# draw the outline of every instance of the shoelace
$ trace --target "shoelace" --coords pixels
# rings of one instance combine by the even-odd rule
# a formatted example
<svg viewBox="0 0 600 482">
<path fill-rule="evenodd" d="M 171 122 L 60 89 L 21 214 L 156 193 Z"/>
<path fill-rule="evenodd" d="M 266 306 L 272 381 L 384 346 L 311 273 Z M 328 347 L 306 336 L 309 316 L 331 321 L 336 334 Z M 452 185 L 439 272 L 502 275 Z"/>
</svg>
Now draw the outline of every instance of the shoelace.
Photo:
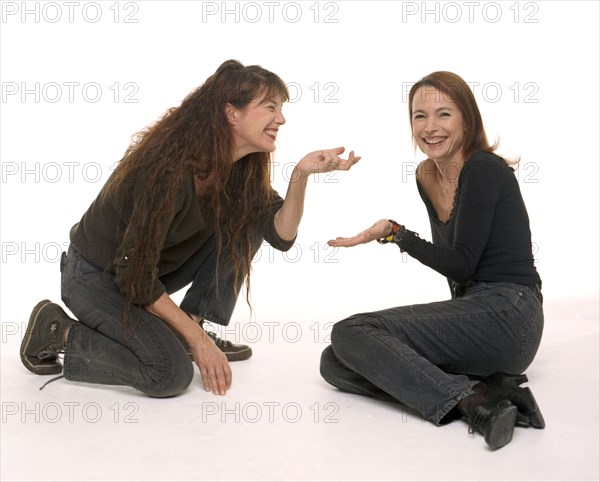
<svg viewBox="0 0 600 482">
<path fill-rule="evenodd" d="M 63 352 L 64 348 L 64 345 L 62 341 L 56 341 L 49 344 L 43 349 L 38 353 L 37 358 L 42 360 L 53 357 Z"/>
<path fill-rule="evenodd" d="M 60 376 L 53 378 L 44 383 L 39 389 L 40 391 L 44 389 L 47 384 L 48 386 L 48 384 L 58 380 L 65 377 L 63 376 L 65 375 L 60 375 Z"/>
<path fill-rule="evenodd" d="M 232 346 L 232 343 L 227 340 L 222 339 L 217 336 L 216 333 L 212 332 L 206 331 L 206 333 L 214 342 L 217 347 L 222 348 L 228 348 Z"/>
<path fill-rule="evenodd" d="M 471 435 L 475 434 L 478 431 L 483 433 L 483 425 L 486 421 L 486 414 L 477 410 L 474 415 L 470 417 L 468 422 L 469 424 L 468 433 Z"/>
</svg>

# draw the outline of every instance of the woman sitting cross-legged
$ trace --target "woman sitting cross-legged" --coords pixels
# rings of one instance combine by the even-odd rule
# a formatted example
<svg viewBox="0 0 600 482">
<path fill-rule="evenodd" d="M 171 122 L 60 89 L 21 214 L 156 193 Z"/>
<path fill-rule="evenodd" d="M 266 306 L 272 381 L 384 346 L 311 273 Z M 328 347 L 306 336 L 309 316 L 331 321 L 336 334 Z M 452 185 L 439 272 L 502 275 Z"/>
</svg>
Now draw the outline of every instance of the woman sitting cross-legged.
<svg viewBox="0 0 600 482">
<path fill-rule="evenodd" d="M 397 245 L 400 249 L 447 278 L 453 297 L 447 301 L 397 307 L 375 312 L 357 314 L 335 324 L 332 331 L 331 344 L 322 354 L 320 371 L 325 380 L 342 390 L 401 403 L 416 410 L 426 419 L 436 424 L 442 424 L 458 416 L 468 421 L 470 430 L 482 433 L 491 448 L 499 448 L 510 442 L 516 423 L 544 428 L 544 420 L 530 389 L 519 386 L 527 380 L 523 373 L 534 359 L 542 336 L 543 324 L 541 281 L 534 264 L 528 215 L 512 168 L 489 145 L 474 96 L 462 78 L 450 72 L 435 72 L 418 81 L 409 92 L 409 109 L 413 139 L 427 157 L 416 171 L 417 188 L 428 211 L 432 233 L 432 242 L 421 239 L 419 235 L 393 220 L 383 219 L 354 237 L 330 240 L 330 246 L 348 247 L 376 240 Z M 403 277 L 387 270 L 385 276 L 401 285 Z"/>
</svg>

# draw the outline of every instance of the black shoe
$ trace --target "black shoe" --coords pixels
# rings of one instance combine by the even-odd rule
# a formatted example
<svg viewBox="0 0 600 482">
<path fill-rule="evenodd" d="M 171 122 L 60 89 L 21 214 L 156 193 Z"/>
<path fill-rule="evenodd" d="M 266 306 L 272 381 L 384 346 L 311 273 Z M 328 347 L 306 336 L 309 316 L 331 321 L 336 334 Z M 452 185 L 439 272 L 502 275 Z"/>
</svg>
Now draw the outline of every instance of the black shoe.
<svg viewBox="0 0 600 482">
<path fill-rule="evenodd" d="M 504 400 L 499 402 L 489 401 L 482 403 L 467 404 L 462 412 L 465 419 L 469 425 L 469 433 L 472 434 L 478 432 L 484 435 L 485 440 L 491 449 L 495 450 L 504 446 L 511 441 L 515 425 L 517 409 L 509 400 Z"/>
<path fill-rule="evenodd" d="M 528 381 L 527 375 L 510 375 L 498 372 L 482 380 L 489 388 L 490 392 L 490 396 L 495 396 L 504 399 L 509 399 L 517 408 L 518 412 L 517 419 L 517 423 L 523 425 L 528 425 L 540 429 L 545 428 L 545 420 L 529 387 L 523 388 L 518 386 Z"/>
<path fill-rule="evenodd" d="M 57 355 L 64 350 L 64 332 L 75 323 L 58 305 L 47 300 L 43 300 L 34 307 L 30 317 L 28 326 L 20 347 L 20 357 L 25 367 L 33 373 L 41 375 L 59 374 L 62 370 L 62 365 Z"/>
<path fill-rule="evenodd" d="M 228 361 L 242 361 L 248 359 L 252 356 L 252 350 L 249 346 L 241 344 L 235 344 L 229 341 L 219 338 L 214 332 L 208 331 L 204 325 L 204 320 L 202 320 L 199 325 L 213 341 L 218 348 L 226 355 Z M 194 361 L 193 355 L 188 345 L 182 339 L 182 341 L 191 360 Z"/>
<path fill-rule="evenodd" d="M 208 336 L 213 340 L 215 344 L 226 356 L 229 361 L 242 361 L 247 359 L 252 356 L 252 351 L 250 347 L 246 345 L 240 344 L 235 344 L 229 341 L 219 338 L 214 332 L 210 332 L 205 330 Z"/>
</svg>

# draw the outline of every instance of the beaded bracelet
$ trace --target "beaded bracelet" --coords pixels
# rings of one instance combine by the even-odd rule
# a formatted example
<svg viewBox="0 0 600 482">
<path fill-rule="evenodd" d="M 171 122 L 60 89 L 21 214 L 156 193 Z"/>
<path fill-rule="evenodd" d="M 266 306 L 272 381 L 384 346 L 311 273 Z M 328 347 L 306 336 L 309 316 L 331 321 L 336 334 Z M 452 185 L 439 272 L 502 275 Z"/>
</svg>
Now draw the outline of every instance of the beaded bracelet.
<svg viewBox="0 0 600 482">
<path fill-rule="evenodd" d="M 386 237 L 377 239 L 378 244 L 387 244 L 391 242 L 398 243 L 401 241 L 403 236 L 405 232 L 405 227 L 390 219 L 389 221 L 392 223 L 392 231 Z"/>
</svg>

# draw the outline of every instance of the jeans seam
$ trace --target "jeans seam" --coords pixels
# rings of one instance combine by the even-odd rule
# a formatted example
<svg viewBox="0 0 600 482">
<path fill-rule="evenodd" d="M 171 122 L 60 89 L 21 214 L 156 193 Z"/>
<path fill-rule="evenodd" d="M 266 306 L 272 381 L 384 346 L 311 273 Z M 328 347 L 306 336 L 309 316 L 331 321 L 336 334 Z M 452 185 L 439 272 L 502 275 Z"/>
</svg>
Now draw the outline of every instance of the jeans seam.
<svg viewBox="0 0 600 482">
<path fill-rule="evenodd" d="M 527 363 L 524 357 L 524 351 L 527 341 L 529 337 L 525 335 L 525 333 L 529 334 L 529 328 L 533 326 L 535 322 L 535 318 L 538 312 L 539 308 L 536 304 L 533 308 L 531 315 L 526 325 L 521 329 L 520 338 L 520 347 L 519 353 L 521 362 L 525 368 L 532 362 L 535 355 L 535 351 L 532 358 Z"/>
</svg>

